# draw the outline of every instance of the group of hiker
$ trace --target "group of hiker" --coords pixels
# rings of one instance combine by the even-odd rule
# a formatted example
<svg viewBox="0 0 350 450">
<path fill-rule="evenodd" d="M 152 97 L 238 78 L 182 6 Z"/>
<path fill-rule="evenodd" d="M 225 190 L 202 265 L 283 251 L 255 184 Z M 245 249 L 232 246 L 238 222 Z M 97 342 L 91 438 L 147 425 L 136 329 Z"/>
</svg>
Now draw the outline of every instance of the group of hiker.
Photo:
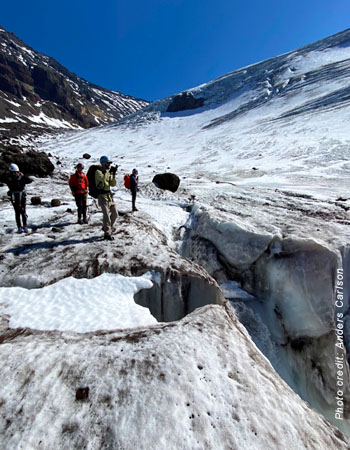
<svg viewBox="0 0 350 450">
<path fill-rule="evenodd" d="M 103 223 L 104 239 L 109 240 L 113 240 L 113 226 L 118 216 L 118 211 L 110 188 L 116 186 L 116 173 L 119 166 L 112 167 L 112 161 L 106 156 L 100 158 L 100 165 L 96 166 L 91 166 L 86 175 L 84 172 L 84 167 L 82 163 L 78 163 L 75 168 L 76 172 L 69 177 L 69 185 L 77 206 L 78 224 L 88 223 L 87 208 L 87 202 L 88 194 L 96 198 L 103 214 Z M 26 205 L 26 196 L 25 185 L 33 181 L 21 173 L 17 165 L 13 163 L 9 167 L 10 176 L 7 183 L 9 190 L 10 199 L 15 211 L 17 227 L 19 233 L 28 232 L 27 224 Z M 138 189 L 138 173 L 137 169 L 133 169 L 132 174 L 124 176 L 124 185 L 129 188 L 132 196 L 132 210 L 137 212 L 136 203 L 136 197 Z"/>
</svg>

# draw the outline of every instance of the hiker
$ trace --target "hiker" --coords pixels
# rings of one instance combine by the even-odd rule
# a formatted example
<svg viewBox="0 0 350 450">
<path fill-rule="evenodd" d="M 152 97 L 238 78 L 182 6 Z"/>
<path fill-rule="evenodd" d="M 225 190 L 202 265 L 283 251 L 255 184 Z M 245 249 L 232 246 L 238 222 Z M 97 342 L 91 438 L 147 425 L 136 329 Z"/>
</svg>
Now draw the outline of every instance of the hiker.
<svg viewBox="0 0 350 450">
<path fill-rule="evenodd" d="M 9 189 L 8 194 L 15 211 L 16 222 L 18 229 L 18 233 L 28 232 L 27 224 L 26 205 L 26 196 L 25 185 L 31 183 L 33 180 L 26 176 L 21 173 L 18 166 L 12 162 L 9 167 L 9 177 L 6 183 Z"/>
<path fill-rule="evenodd" d="M 76 167 L 76 172 L 70 176 L 69 184 L 72 194 L 75 198 L 76 203 L 77 207 L 78 219 L 77 223 L 80 224 L 84 223 L 88 223 L 87 214 L 87 199 L 88 189 L 89 185 L 87 177 L 83 171 L 84 167 L 82 163 L 78 163 Z M 83 221 L 81 220 L 83 216 Z"/>
<path fill-rule="evenodd" d="M 112 163 L 107 156 L 102 156 L 100 159 L 100 166 L 95 173 L 95 179 L 96 189 L 99 190 L 98 203 L 102 210 L 103 214 L 103 223 L 104 239 L 109 240 L 114 240 L 112 233 L 113 226 L 118 216 L 118 212 L 111 193 L 110 188 L 116 186 L 116 176 L 117 166 L 110 168 Z"/>
<path fill-rule="evenodd" d="M 138 209 L 136 207 L 136 197 L 138 189 L 138 170 L 134 168 L 131 175 L 130 176 L 130 189 L 132 196 L 132 211 L 138 211 Z"/>
</svg>

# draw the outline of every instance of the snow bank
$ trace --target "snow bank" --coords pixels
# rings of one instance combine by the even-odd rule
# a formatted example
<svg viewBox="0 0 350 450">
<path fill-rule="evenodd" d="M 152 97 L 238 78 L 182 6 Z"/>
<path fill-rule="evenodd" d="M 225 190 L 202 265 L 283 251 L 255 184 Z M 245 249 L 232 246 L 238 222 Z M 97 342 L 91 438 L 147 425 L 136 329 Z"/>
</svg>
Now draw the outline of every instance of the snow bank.
<svg viewBox="0 0 350 450">
<path fill-rule="evenodd" d="M 99 330 L 107 330 L 151 325 L 157 323 L 156 319 L 151 315 L 148 309 L 138 305 L 134 301 L 133 297 L 140 289 L 149 289 L 154 285 L 148 276 L 127 278 L 117 274 L 103 274 L 94 279 L 75 279 L 70 277 L 51 285 L 38 289 L 27 290 L 20 287 L 0 288 L 0 307 L 2 312 L 10 316 L 9 327 L 14 328 L 28 328 L 40 330 L 48 330 L 73 331 L 81 333 Z"/>
</svg>

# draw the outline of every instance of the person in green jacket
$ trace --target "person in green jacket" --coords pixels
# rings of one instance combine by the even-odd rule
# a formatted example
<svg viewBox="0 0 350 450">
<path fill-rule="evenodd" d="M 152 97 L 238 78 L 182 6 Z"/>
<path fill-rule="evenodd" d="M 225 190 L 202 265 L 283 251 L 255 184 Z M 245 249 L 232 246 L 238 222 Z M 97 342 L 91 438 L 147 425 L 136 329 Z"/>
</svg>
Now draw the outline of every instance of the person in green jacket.
<svg viewBox="0 0 350 450">
<path fill-rule="evenodd" d="M 95 175 L 95 180 L 96 188 L 102 192 L 98 197 L 98 203 L 102 210 L 103 214 L 103 223 L 104 239 L 109 240 L 114 240 L 112 233 L 113 226 L 118 216 L 118 212 L 111 193 L 110 188 L 116 186 L 116 178 L 115 178 L 117 167 L 113 168 L 110 167 L 112 163 L 107 156 L 102 156 L 100 159 L 101 168 L 96 170 Z"/>
</svg>

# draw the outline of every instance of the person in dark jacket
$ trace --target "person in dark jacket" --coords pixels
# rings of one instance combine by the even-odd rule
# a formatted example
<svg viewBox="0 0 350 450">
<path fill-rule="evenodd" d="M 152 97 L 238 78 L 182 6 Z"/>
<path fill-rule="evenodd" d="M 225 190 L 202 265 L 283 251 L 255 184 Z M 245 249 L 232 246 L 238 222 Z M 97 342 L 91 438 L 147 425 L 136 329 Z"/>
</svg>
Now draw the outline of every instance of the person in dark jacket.
<svg viewBox="0 0 350 450">
<path fill-rule="evenodd" d="M 78 163 L 76 167 L 76 172 L 70 176 L 69 183 L 70 188 L 75 199 L 78 210 L 78 223 L 82 225 L 82 216 L 84 223 L 88 223 L 87 214 L 87 199 L 88 189 L 89 185 L 87 177 L 83 171 L 84 167 L 82 163 Z"/>
<path fill-rule="evenodd" d="M 133 169 L 132 173 L 130 176 L 130 189 L 132 196 L 132 210 L 134 211 L 138 211 L 138 209 L 136 207 L 136 197 L 138 189 L 138 181 L 139 183 L 138 175 L 138 171 L 137 169 Z"/>
<path fill-rule="evenodd" d="M 33 180 L 26 176 L 21 173 L 18 166 L 12 162 L 9 167 L 9 177 L 6 183 L 9 189 L 10 200 L 14 208 L 15 212 L 16 222 L 18 229 L 18 233 L 28 232 L 27 224 L 26 203 L 26 196 L 25 185 L 31 183 Z"/>
</svg>

